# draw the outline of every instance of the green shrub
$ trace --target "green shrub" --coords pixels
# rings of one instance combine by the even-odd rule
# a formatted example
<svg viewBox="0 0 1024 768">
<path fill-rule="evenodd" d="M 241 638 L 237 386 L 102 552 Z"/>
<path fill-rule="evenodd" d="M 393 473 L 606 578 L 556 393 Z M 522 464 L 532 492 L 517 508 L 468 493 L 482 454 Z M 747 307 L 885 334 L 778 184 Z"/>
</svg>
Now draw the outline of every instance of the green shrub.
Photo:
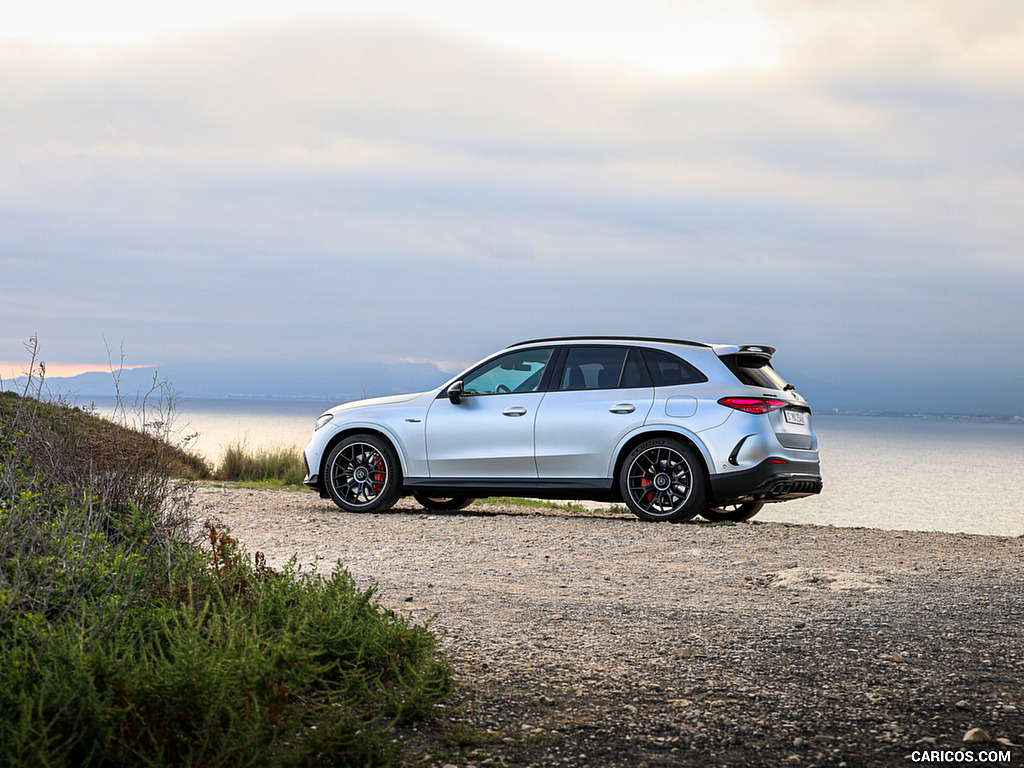
<svg viewBox="0 0 1024 768">
<path fill-rule="evenodd" d="M 132 605 L 103 643 L 91 645 L 92 624 L 77 619 L 55 623 L 26 612 L 3 629 L 7 649 L 0 663 L 0 765 L 39 765 L 182 766 L 191 765 L 386 765 L 390 756 L 389 725 L 424 716 L 451 689 L 449 666 L 437 658 L 436 640 L 427 628 L 379 606 L 372 590 L 360 591 L 339 563 L 328 577 L 298 574 L 293 565 L 281 573 L 251 565 L 230 540 L 210 528 L 214 547 L 205 560 L 195 557 L 173 583 L 147 584 L 145 600 Z"/>
<path fill-rule="evenodd" d="M 385 766 L 391 759 L 391 724 L 425 716 L 451 686 L 450 672 L 429 629 L 378 605 L 373 590 L 358 590 L 340 562 L 329 575 L 300 574 L 294 562 L 280 573 L 266 567 L 259 552 L 252 561 L 228 536 L 210 525 L 198 531 L 190 514 L 191 483 L 171 476 L 171 449 L 63 405 L 4 392 L 0 404 L 0 766 Z"/>
</svg>

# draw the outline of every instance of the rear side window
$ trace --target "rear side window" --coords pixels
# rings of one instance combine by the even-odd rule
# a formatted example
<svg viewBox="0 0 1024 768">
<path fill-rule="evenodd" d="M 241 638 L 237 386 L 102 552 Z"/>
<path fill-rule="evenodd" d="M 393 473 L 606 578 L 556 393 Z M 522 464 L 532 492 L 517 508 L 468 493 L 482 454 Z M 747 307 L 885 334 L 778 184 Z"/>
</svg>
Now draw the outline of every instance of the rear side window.
<svg viewBox="0 0 1024 768">
<path fill-rule="evenodd" d="M 657 350 L 643 349 L 643 355 L 655 387 L 665 387 L 706 382 L 708 378 L 688 362 L 668 353 Z"/>
<path fill-rule="evenodd" d="M 618 388 L 628 349 L 623 347 L 573 347 L 568 351 L 558 389 L 563 390 L 611 389 Z"/>
<path fill-rule="evenodd" d="M 786 381 L 774 370 L 768 358 L 758 355 L 740 355 L 723 356 L 723 361 L 741 383 L 751 386 L 781 391 L 785 391 L 788 385 Z"/>
</svg>

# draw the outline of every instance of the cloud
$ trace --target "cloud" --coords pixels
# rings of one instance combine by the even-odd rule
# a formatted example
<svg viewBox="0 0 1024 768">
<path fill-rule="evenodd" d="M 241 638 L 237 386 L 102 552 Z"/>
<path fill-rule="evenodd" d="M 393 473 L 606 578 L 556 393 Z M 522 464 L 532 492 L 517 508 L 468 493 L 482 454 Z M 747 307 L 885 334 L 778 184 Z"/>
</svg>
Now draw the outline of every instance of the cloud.
<svg viewBox="0 0 1024 768">
<path fill-rule="evenodd" d="M 0 261 L 6 277 L 0 319 L 0 358 L 33 332 L 58 356 L 114 338 L 148 360 L 299 360 L 309 355 L 373 359 L 472 359 L 517 338 L 568 332 L 618 332 L 774 343 L 819 377 L 860 375 L 865 367 L 931 377 L 949 365 L 949 356 L 999 375 L 1021 374 L 1021 362 L 1000 354 L 1021 322 L 1024 162 L 1019 129 L 1024 113 L 1020 16 L 1011 4 L 987 3 L 965 20 L 957 3 L 777 3 L 763 11 L 790 35 L 776 66 L 676 76 L 649 75 L 538 55 L 417 23 L 318 20 L 258 24 L 176 36 L 84 56 L 33 45 L 8 46 L 0 58 Z"/>
</svg>

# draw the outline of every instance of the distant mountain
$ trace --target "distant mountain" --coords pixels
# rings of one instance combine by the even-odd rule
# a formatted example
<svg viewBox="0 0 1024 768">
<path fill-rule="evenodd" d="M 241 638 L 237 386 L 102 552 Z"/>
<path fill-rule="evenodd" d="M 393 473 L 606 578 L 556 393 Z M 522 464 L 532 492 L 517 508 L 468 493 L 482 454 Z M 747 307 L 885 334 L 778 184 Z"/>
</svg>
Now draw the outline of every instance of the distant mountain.
<svg viewBox="0 0 1024 768">
<path fill-rule="evenodd" d="M 168 367 L 168 378 L 183 395 L 216 397 L 229 396 L 280 398 L 350 399 L 354 397 L 377 396 L 422 391 L 439 386 L 452 377 L 430 363 L 397 363 L 350 362 L 346 363 L 303 363 L 298 365 L 246 364 L 185 364 Z"/>
<path fill-rule="evenodd" d="M 440 386 L 453 376 L 428 363 L 311 362 L 299 364 L 235 363 L 181 363 L 121 372 L 120 392 L 129 396 L 150 390 L 155 377 L 169 382 L 179 397 L 235 397 L 281 399 L 313 399 L 338 402 L 364 397 L 423 391 Z M 835 409 L 846 411 L 1024 416 L 1024 380 L 966 382 L 953 380 L 914 382 L 898 380 L 868 380 L 837 383 L 825 382 L 787 371 L 787 377 L 818 413 Z M 46 385 L 49 390 L 76 399 L 116 394 L 111 374 L 91 373 L 67 378 L 49 378 Z M 19 381 L 4 383 L 7 388 L 19 388 Z"/>
<path fill-rule="evenodd" d="M 110 373 L 88 373 L 66 378 L 47 378 L 46 389 L 53 393 L 75 398 L 121 395 L 129 396 L 150 391 L 154 382 L 166 380 L 179 397 L 243 397 L 250 398 L 342 400 L 428 390 L 442 384 L 452 376 L 429 363 L 357 363 L 312 363 L 297 365 L 253 363 L 238 364 L 224 363 L 203 364 L 183 363 L 121 371 L 117 387 Z M 24 380 L 4 383 L 10 390 L 24 387 Z"/>
</svg>

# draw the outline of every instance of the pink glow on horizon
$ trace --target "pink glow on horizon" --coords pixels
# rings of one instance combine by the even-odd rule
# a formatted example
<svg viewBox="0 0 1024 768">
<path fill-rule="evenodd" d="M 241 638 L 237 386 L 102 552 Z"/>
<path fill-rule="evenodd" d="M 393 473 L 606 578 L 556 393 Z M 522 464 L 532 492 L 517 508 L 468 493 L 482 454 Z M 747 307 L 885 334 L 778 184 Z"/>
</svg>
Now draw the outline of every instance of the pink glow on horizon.
<svg viewBox="0 0 1024 768">
<path fill-rule="evenodd" d="M 92 372 L 111 373 L 110 363 L 98 364 L 76 363 L 53 363 L 45 361 L 45 378 L 66 378 Z M 18 362 L 0 361 L 0 378 L 7 380 L 24 377 L 28 372 L 28 362 Z M 152 367 L 152 365 L 124 365 L 117 367 L 124 370 L 129 370 Z M 41 372 L 37 362 L 33 375 L 38 376 Z"/>
</svg>

